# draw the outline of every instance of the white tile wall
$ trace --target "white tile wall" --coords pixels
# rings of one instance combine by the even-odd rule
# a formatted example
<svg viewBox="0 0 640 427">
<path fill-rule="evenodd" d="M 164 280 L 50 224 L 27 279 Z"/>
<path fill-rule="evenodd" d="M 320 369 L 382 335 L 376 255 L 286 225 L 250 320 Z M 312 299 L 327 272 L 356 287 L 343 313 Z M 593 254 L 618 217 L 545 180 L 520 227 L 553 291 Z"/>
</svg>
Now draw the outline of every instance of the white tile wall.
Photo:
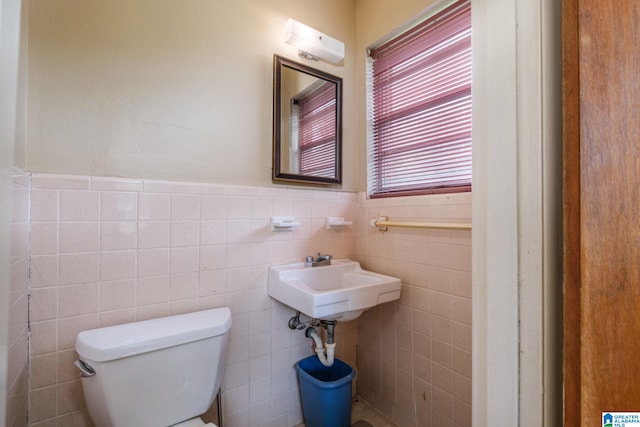
<svg viewBox="0 0 640 427">
<path fill-rule="evenodd" d="M 358 395 L 400 426 L 471 426 L 471 232 L 390 228 L 386 233 L 367 226 L 370 221 L 383 214 L 396 221 L 471 222 L 471 193 L 367 200 L 363 193 L 358 196 L 357 233 L 357 255 L 363 267 L 403 278 L 402 299 L 365 312 L 358 321 Z"/>
<path fill-rule="evenodd" d="M 0 420 L 0 424 L 4 424 L 8 427 L 17 427 L 26 425 L 27 418 L 28 344 L 28 276 L 29 236 L 29 176 L 22 171 L 15 168 L 13 175 L 12 184 L 12 214 L 9 269 L 10 273 L 9 286 L 9 313 L 7 383 L 7 405 L 6 420 Z"/>
<path fill-rule="evenodd" d="M 288 330 L 287 322 L 293 311 L 267 297 L 267 269 L 270 264 L 298 261 L 318 251 L 359 259 L 365 268 L 403 278 L 402 299 L 367 311 L 358 321 L 337 325 L 338 357 L 357 368 L 357 387 L 359 395 L 400 426 L 470 426 L 471 391 L 471 234 L 467 232 L 392 229 L 384 234 L 368 226 L 369 220 L 385 214 L 396 220 L 470 221 L 471 194 L 463 194 L 368 200 L 363 195 L 330 190 L 245 187 L 113 178 L 36 174 L 32 176 L 31 212 L 31 335 L 30 426 L 91 426 L 74 363 L 74 335 L 86 329 L 226 305 L 233 313 L 229 360 L 223 386 L 225 426 L 294 426 L 302 421 L 293 362 L 311 354 L 311 343 L 301 332 Z M 270 232 L 270 216 L 293 216 L 302 223 L 294 232 Z M 343 216 L 355 224 L 342 230 L 325 230 L 325 216 Z"/>
<path fill-rule="evenodd" d="M 90 426 L 74 361 L 76 356 L 73 347 L 76 334 L 85 329 L 220 306 L 230 306 L 233 314 L 229 360 L 223 385 L 226 426 L 292 426 L 302 421 L 296 381 L 292 367 L 296 360 L 311 354 L 311 341 L 300 331 L 291 331 L 286 325 L 293 311 L 271 299 L 267 293 L 267 269 L 270 264 L 303 260 L 305 256 L 319 251 L 332 253 L 337 257 L 355 257 L 354 230 L 328 231 L 323 228 L 326 215 L 355 219 L 356 199 L 355 194 L 336 191 L 243 187 L 111 178 L 34 174 L 32 180 L 32 260 L 30 426 Z M 337 327 L 338 357 L 355 366 L 356 323 Z M 293 232 L 270 232 L 270 216 L 294 215 L 303 224 Z"/>
</svg>

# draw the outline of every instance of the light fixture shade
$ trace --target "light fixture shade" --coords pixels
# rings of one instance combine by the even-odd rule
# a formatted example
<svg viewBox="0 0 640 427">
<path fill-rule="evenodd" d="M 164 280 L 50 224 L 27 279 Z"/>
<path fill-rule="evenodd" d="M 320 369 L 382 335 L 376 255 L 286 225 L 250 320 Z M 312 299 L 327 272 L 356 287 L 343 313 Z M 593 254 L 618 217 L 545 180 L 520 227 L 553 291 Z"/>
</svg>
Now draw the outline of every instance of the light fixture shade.
<svg viewBox="0 0 640 427">
<path fill-rule="evenodd" d="M 289 18 L 286 24 L 285 42 L 299 49 L 301 53 L 310 55 L 313 57 L 319 58 L 335 64 L 338 63 L 344 59 L 344 43 L 293 19 Z"/>
</svg>

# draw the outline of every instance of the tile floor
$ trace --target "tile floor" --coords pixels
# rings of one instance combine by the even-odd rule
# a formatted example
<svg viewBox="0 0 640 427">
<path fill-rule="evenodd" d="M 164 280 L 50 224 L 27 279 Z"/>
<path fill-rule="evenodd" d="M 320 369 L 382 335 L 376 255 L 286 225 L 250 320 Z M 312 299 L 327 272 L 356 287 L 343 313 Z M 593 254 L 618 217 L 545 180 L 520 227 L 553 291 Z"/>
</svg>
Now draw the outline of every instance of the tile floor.
<svg viewBox="0 0 640 427">
<path fill-rule="evenodd" d="M 396 425 L 394 424 L 366 403 L 357 398 L 352 402 L 351 421 L 353 427 L 396 427 Z M 305 427 L 304 422 L 295 427 Z M 361 421 L 367 422 L 365 424 Z"/>
<path fill-rule="evenodd" d="M 373 427 L 395 427 L 397 426 L 362 400 L 356 399 L 352 404 L 351 420 L 355 427 L 359 420 L 366 421 Z M 365 427 L 365 425 L 359 425 L 356 427 Z"/>
</svg>

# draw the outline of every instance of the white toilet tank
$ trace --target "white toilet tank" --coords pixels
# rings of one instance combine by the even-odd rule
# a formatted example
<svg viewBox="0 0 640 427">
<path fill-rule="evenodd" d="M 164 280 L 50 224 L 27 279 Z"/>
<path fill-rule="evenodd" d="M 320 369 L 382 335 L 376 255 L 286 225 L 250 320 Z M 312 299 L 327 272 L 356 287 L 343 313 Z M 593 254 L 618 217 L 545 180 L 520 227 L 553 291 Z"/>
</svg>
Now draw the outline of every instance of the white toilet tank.
<svg viewBox="0 0 640 427">
<path fill-rule="evenodd" d="M 125 324 L 80 332 L 77 337 L 75 345 L 80 361 L 75 363 L 83 370 L 82 385 L 85 399 L 91 418 L 97 427 L 150 427 L 169 426 L 199 416 L 210 407 L 220 387 L 226 363 L 228 335 L 231 324 L 231 314 L 229 308 L 224 307 L 203 311 Z"/>
</svg>

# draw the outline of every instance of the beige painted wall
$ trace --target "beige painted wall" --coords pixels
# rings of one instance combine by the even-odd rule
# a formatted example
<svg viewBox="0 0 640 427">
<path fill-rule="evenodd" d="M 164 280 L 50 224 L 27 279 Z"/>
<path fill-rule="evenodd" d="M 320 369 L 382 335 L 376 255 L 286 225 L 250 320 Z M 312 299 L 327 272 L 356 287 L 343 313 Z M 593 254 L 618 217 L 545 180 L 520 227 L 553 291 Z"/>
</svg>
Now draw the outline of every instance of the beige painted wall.
<svg viewBox="0 0 640 427">
<path fill-rule="evenodd" d="M 344 63 L 335 66 L 322 62 L 307 63 L 344 79 L 344 190 L 354 190 L 356 156 L 353 58 L 355 34 L 355 5 L 353 1 L 236 0 L 232 2 L 148 0 L 87 1 L 83 0 L 32 0 L 30 13 L 29 56 L 28 140 L 26 146 L 26 167 L 28 171 L 152 178 L 255 185 L 271 185 L 272 55 L 277 53 L 298 61 L 297 51 L 283 42 L 285 20 L 292 17 L 345 42 L 347 55 Z"/>
</svg>

